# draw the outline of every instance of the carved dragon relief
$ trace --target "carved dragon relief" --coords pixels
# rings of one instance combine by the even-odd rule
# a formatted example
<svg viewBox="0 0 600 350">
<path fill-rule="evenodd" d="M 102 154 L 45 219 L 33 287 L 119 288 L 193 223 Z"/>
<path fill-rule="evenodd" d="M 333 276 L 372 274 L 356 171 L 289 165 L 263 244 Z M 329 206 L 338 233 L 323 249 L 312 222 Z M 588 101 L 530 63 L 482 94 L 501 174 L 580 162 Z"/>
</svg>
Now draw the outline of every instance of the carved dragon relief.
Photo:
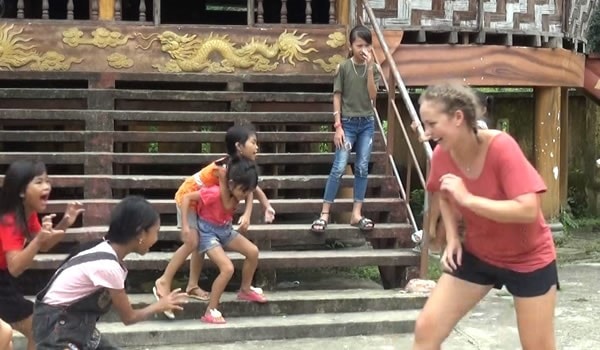
<svg viewBox="0 0 600 350">
<path fill-rule="evenodd" d="M 297 30 L 289 33 L 286 29 L 274 43 L 269 43 L 265 40 L 257 40 L 252 37 L 251 41 L 240 46 L 230 40 L 228 36 L 211 33 L 208 37 L 200 38 L 196 35 L 179 35 L 170 31 L 166 31 L 161 34 L 151 34 L 148 38 L 136 32 L 136 36 L 143 41 L 151 41 L 145 46 L 138 45 L 137 47 L 147 51 L 155 41 L 159 41 L 161 50 L 169 55 L 171 59 L 164 65 L 156 64 L 152 67 L 161 72 L 200 72 L 205 70 L 210 73 L 233 72 L 237 69 L 251 69 L 258 72 L 266 72 L 275 70 L 279 64 L 279 59 L 283 63 L 287 62 L 293 66 L 298 62 L 302 61 L 311 62 L 306 55 L 312 52 L 319 52 L 314 48 L 305 48 L 309 44 L 315 40 L 303 38 L 308 34 L 297 34 Z"/>
<path fill-rule="evenodd" d="M 108 48 L 126 47 L 132 39 L 137 42 L 136 49 L 149 50 L 155 41 L 159 42 L 161 52 L 169 55 L 169 60 L 162 64 L 153 64 L 152 67 L 161 72 L 200 72 L 205 71 L 210 73 L 233 72 L 240 69 L 249 69 L 256 72 L 267 72 L 275 70 L 281 64 L 289 64 L 293 66 L 301 62 L 318 65 L 324 72 L 331 72 L 345 58 L 338 54 L 322 59 L 311 59 L 309 55 L 320 51 L 309 45 L 316 40 L 309 38 L 307 33 L 298 33 L 298 30 L 290 31 L 286 30 L 275 40 L 253 38 L 247 43 L 237 43 L 231 40 L 228 35 L 210 34 L 204 37 L 190 34 L 178 34 L 171 31 L 166 31 L 145 36 L 139 33 L 127 35 L 101 27 L 86 34 L 75 26 L 62 32 L 62 42 L 69 47 L 78 48 L 83 45 L 88 45 L 103 49 Z M 10 70 L 26 67 L 32 70 L 45 71 L 67 71 L 74 64 L 83 62 L 83 58 L 68 57 L 56 51 L 39 52 L 34 49 L 38 46 L 25 44 L 35 38 L 22 36 L 24 28 L 14 30 L 14 25 L 2 24 L 0 28 L 0 70 Z M 120 50 L 106 56 L 106 64 L 114 69 L 128 69 L 134 66 L 134 60 L 128 57 Z M 341 32 L 333 32 L 325 43 L 333 49 L 345 45 L 345 34 Z"/>
<path fill-rule="evenodd" d="M 71 64 L 80 63 L 84 60 L 80 58 L 67 57 L 55 51 L 49 51 L 42 53 L 35 51 L 36 45 L 29 45 L 25 44 L 34 38 L 24 38 L 20 36 L 24 29 L 14 30 L 14 24 L 4 24 L 0 26 L 0 70 L 10 70 L 27 66 L 31 69 L 37 71 L 65 71 L 71 68 Z"/>
</svg>

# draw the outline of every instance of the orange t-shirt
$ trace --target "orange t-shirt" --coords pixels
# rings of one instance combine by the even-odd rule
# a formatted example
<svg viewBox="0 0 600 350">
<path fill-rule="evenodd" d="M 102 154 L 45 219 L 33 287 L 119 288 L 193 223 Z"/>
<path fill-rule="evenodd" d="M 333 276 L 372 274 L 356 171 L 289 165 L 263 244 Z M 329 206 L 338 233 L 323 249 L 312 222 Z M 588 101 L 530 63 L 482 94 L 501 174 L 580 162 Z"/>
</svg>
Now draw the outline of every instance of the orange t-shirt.
<svg viewBox="0 0 600 350">
<path fill-rule="evenodd" d="M 225 167 L 224 161 L 227 160 L 227 157 L 223 157 L 211 163 L 193 175 L 187 178 L 179 188 L 175 195 L 176 206 L 181 206 L 183 202 L 183 198 L 186 194 L 197 191 L 204 186 L 214 186 L 219 184 L 219 180 L 215 172 L 220 167 Z M 190 204 L 193 207 L 197 206 L 195 201 Z"/>
<path fill-rule="evenodd" d="M 466 208 L 456 204 L 463 217 L 466 225 L 464 248 L 480 259 L 495 266 L 525 273 L 534 271 L 547 265 L 557 258 L 552 235 L 540 209 L 536 222 L 528 223 L 500 223 L 478 215 Z M 431 165 L 431 170 L 427 184 L 427 191 L 432 192 L 440 191 L 440 177 L 448 173 L 455 174 L 462 179 L 468 191 L 474 195 L 494 200 L 510 200 L 524 194 L 545 192 L 547 188 L 539 174 L 526 158 L 516 141 L 509 134 L 501 133 L 490 141 L 483 169 L 478 179 L 468 179 L 457 166 L 448 152 L 438 146 L 434 149 Z"/>
</svg>

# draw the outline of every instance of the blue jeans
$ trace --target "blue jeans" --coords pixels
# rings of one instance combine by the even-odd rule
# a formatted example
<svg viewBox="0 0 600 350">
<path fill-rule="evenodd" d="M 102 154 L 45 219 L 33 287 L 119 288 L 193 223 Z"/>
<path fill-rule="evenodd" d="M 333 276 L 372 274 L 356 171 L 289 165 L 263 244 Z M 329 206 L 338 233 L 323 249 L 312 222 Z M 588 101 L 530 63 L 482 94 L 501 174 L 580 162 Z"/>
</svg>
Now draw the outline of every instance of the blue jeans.
<svg viewBox="0 0 600 350">
<path fill-rule="evenodd" d="M 341 121 L 344 132 L 346 143 L 350 143 L 355 150 L 356 156 L 356 160 L 354 166 L 354 202 L 363 202 L 365 197 L 367 186 L 368 169 L 373 142 L 374 128 L 374 116 L 366 117 L 342 117 Z M 338 191 L 341 178 L 345 170 L 351 150 L 350 151 L 343 147 L 336 150 L 334 162 L 325 187 L 324 201 L 327 203 L 333 203 Z"/>
</svg>

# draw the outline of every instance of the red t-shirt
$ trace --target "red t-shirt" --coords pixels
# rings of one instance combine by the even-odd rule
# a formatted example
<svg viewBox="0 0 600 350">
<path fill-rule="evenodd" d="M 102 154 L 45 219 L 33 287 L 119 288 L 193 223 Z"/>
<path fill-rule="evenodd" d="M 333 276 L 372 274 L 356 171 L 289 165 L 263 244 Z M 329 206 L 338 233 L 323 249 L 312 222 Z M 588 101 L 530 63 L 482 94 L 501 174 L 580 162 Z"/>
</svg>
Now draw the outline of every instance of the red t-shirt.
<svg viewBox="0 0 600 350">
<path fill-rule="evenodd" d="M 201 219 L 217 225 L 224 225 L 229 223 L 232 221 L 234 210 L 227 210 L 223 205 L 220 192 L 220 186 L 215 186 L 201 187 L 199 191 L 200 193 L 202 205 L 197 205 L 197 214 Z"/>
<path fill-rule="evenodd" d="M 480 216 L 468 209 L 456 204 L 464 219 L 466 226 L 464 248 L 480 259 L 496 266 L 519 272 L 530 272 L 543 267 L 556 259 L 556 252 L 551 232 L 540 210 L 536 221 L 528 224 L 518 223 L 501 223 Z M 539 174 L 526 158 L 516 141 L 508 134 L 502 133 L 495 136 L 490 142 L 481 174 L 477 179 L 468 179 L 457 166 L 448 152 L 439 147 L 434 150 L 431 165 L 431 170 L 427 185 L 428 192 L 436 192 L 440 190 L 440 177 L 448 173 L 461 177 L 467 189 L 474 195 L 494 200 L 510 200 L 524 194 L 545 192 L 547 188 Z"/>
<path fill-rule="evenodd" d="M 18 251 L 23 249 L 25 245 L 25 237 L 24 233 L 20 231 L 15 222 L 15 214 L 6 214 L 4 217 L 0 218 L 0 270 L 7 270 L 6 252 L 13 251 Z M 36 213 L 30 215 L 27 223 L 29 231 L 32 235 L 37 234 L 42 228 Z"/>
</svg>

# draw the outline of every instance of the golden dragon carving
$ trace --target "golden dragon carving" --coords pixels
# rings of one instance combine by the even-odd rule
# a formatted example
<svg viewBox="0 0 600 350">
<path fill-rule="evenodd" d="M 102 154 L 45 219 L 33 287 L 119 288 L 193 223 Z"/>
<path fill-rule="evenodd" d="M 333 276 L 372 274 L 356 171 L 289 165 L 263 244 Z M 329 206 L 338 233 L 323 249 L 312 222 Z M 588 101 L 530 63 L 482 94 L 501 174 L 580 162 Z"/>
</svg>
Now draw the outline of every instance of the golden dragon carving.
<svg viewBox="0 0 600 350">
<path fill-rule="evenodd" d="M 2 24 L 0 27 L 0 70 L 11 70 L 29 65 L 30 69 L 38 71 L 65 71 L 69 69 L 73 63 L 80 63 L 84 60 L 80 58 L 67 57 L 54 51 L 48 51 L 44 53 L 40 53 L 35 50 L 36 46 L 25 44 L 34 38 L 24 38 L 20 36 L 24 29 L 14 30 L 14 24 Z"/>
<path fill-rule="evenodd" d="M 164 65 L 156 64 L 152 67 L 161 72 L 200 72 L 205 70 L 210 73 L 233 72 L 237 69 L 249 69 L 259 72 L 266 72 L 275 70 L 280 63 L 288 63 L 295 67 L 296 61 L 311 62 L 306 55 L 312 52 L 319 52 L 314 48 L 306 48 L 314 39 L 304 39 L 307 33 L 297 34 L 297 29 L 289 33 L 286 29 L 274 43 L 270 44 L 265 40 L 253 40 L 240 46 L 229 39 L 228 35 L 220 35 L 212 33 L 207 37 L 199 38 L 195 35 L 180 35 L 170 31 L 166 31 L 161 34 L 156 33 L 145 37 L 141 33 L 136 33 L 137 37 L 144 41 L 151 41 L 144 46 L 138 45 L 137 47 L 145 50 L 149 49 L 154 41 L 160 41 L 161 50 L 170 56 L 170 60 Z"/>
</svg>

